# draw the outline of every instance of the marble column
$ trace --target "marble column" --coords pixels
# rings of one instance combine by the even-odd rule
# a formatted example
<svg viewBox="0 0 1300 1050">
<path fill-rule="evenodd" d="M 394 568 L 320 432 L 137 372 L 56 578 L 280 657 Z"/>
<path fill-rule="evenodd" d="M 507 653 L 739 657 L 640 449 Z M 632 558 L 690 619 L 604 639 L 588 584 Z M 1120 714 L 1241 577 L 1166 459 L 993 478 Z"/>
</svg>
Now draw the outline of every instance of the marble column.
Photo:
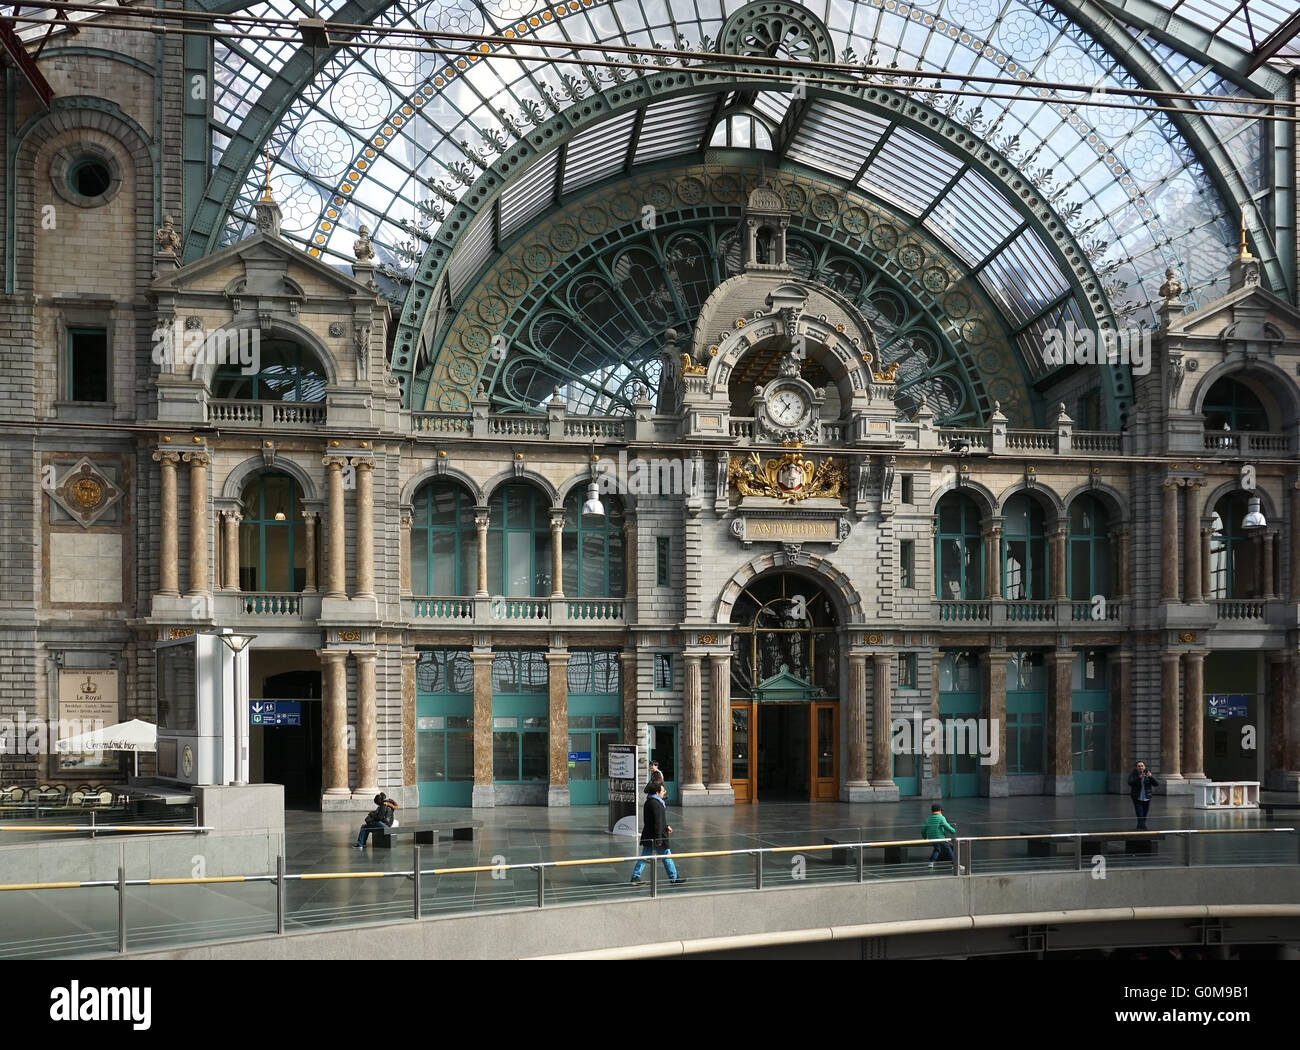
<svg viewBox="0 0 1300 1050">
<path fill-rule="evenodd" d="M 1202 522 L 1200 531 L 1201 565 L 1201 588 L 1203 600 L 1209 601 L 1213 596 L 1213 590 L 1211 576 L 1211 546 L 1213 534 L 1213 528 Z"/>
<path fill-rule="evenodd" d="M 1184 780 L 1205 780 L 1203 753 L 1204 721 L 1205 714 L 1203 680 L 1205 653 L 1194 651 L 1183 653 L 1184 685 L 1183 726 L 1183 753 L 1182 768 Z"/>
<path fill-rule="evenodd" d="M 416 692 L 418 653 L 414 651 L 402 651 L 402 710 L 401 729 L 402 751 L 402 783 L 408 785 L 417 784 L 417 758 L 416 715 L 417 705 Z"/>
<path fill-rule="evenodd" d="M 702 655 L 698 653 L 685 653 L 684 657 L 683 734 L 683 773 L 681 790 L 704 791 L 702 774 L 702 717 L 701 672 Z"/>
<path fill-rule="evenodd" d="M 1131 726 L 1131 708 L 1133 656 L 1130 651 L 1120 650 L 1113 653 L 1110 669 L 1110 691 L 1109 728 L 1110 746 L 1109 769 L 1112 790 L 1125 784 L 1128 771 L 1134 767 L 1138 757 L 1133 752 Z"/>
<path fill-rule="evenodd" d="M 571 655 L 567 650 L 551 648 L 545 655 L 548 668 L 548 693 L 549 701 L 548 714 L 549 776 L 547 805 L 551 807 L 566 807 L 570 805 L 570 797 L 568 773 L 568 745 L 567 668 Z M 599 762 L 598 754 L 592 760 Z"/>
<path fill-rule="evenodd" d="M 1277 597 L 1274 584 L 1275 574 L 1274 561 L 1275 557 L 1277 529 L 1267 528 L 1262 532 L 1262 564 L 1261 597 L 1268 601 Z"/>
<path fill-rule="evenodd" d="M 872 653 L 874 693 L 871 785 L 873 789 L 895 789 L 896 785 L 892 778 L 892 754 L 890 749 L 891 703 L 891 674 L 893 655 L 889 653 Z"/>
<path fill-rule="evenodd" d="M 223 549 L 224 571 L 223 590 L 237 593 L 240 589 L 240 566 L 239 533 L 242 514 L 238 511 L 222 511 L 224 545 Z"/>
<path fill-rule="evenodd" d="M 1050 532 L 1048 538 L 1050 554 L 1050 597 L 1054 600 L 1066 600 L 1069 596 L 1067 584 L 1067 529 L 1062 526 Z"/>
<path fill-rule="evenodd" d="M 637 651 L 633 649 L 625 649 L 620 654 L 622 677 L 622 726 L 621 741 L 625 744 L 639 744 L 638 735 L 639 730 L 637 704 Z"/>
<path fill-rule="evenodd" d="M 190 465 L 190 533 L 189 588 L 187 594 L 191 596 L 201 596 L 210 594 L 208 564 L 208 532 L 207 467 L 210 461 L 209 455 L 201 450 L 183 453 L 182 459 Z"/>
<path fill-rule="evenodd" d="M 1000 518 L 997 523 L 987 525 L 983 533 L 984 553 L 984 599 L 989 600 L 1001 597 L 1001 543 L 1003 531 Z"/>
<path fill-rule="evenodd" d="M 845 698 L 848 766 L 846 779 L 848 791 L 869 789 L 866 705 L 866 669 L 867 653 L 850 651 L 848 655 L 848 675 L 847 692 Z"/>
<path fill-rule="evenodd" d="M 401 596 L 408 596 L 412 593 L 411 585 L 412 536 L 413 516 L 410 508 L 404 508 L 399 519 L 400 529 L 399 587 Z"/>
<path fill-rule="evenodd" d="M 160 450 L 153 453 L 152 457 L 155 462 L 159 462 L 161 482 L 160 490 L 161 516 L 160 559 L 160 583 L 159 596 L 179 598 L 178 546 L 177 464 L 180 457 L 178 451 Z"/>
<path fill-rule="evenodd" d="M 477 576 L 476 597 L 488 597 L 488 540 L 489 512 L 487 507 L 475 507 L 475 520 L 477 547 Z"/>
<path fill-rule="evenodd" d="M 1300 478 L 1291 483 L 1289 491 L 1290 536 L 1289 551 L 1289 601 L 1300 602 Z"/>
<path fill-rule="evenodd" d="M 374 460 L 369 458 L 358 458 L 353 461 L 356 473 L 356 582 L 354 598 L 374 599 L 374 515 L 373 484 Z"/>
<path fill-rule="evenodd" d="M 1069 795 L 1074 794 L 1072 769 L 1072 676 L 1075 654 L 1067 650 L 1046 653 L 1048 695 L 1046 699 L 1046 735 L 1047 767 L 1046 790 L 1048 794 Z"/>
<path fill-rule="evenodd" d="M 343 599 L 347 597 L 345 589 L 345 517 L 342 469 L 346 461 L 343 456 L 324 456 L 322 462 L 327 469 L 327 523 L 328 535 L 326 559 L 325 599 Z"/>
<path fill-rule="evenodd" d="M 982 686 L 981 708 L 983 717 L 987 720 L 991 733 L 996 734 L 998 740 L 997 749 L 998 757 L 996 763 L 982 767 L 981 794 L 987 797 L 1007 797 L 1009 793 L 1006 768 L 1006 666 L 1009 654 L 1004 650 L 989 650 L 980 655 Z"/>
<path fill-rule="evenodd" d="M 1178 481 L 1171 478 L 1162 482 L 1161 521 L 1160 525 L 1161 547 L 1161 601 L 1166 602 L 1176 602 L 1178 598 Z"/>
<path fill-rule="evenodd" d="M 731 794 L 731 720 L 730 709 L 731 653 L 709 653 L 710 685 L 710 770 L 708 788 L 711 794 Z"/>
<path fill-rule="evenodd" d="M 1161 688 L 1161 720 L 1160 729 L 1161 751 L 1161 765 L 1159 779 L 1163 781 L 1176 780 L 1181 782 L 1181 750 L 1179 669 L 1180 655 L 1176 652 L 1165 651 L 1162 655 Z"/>
<path fill-rule="evenodd" d="M 350 797 L 347 749 L 348 739 L 346 671 L 345 667 L 346 651 L 324 650 L 317 652 L 323 663 L 322 736 L 322 776 L 325 797 Z"/>
<path fill-rule="evenodd" d="M 629 516 L 624 520 L 624 597 L 633 598 L 637 597 L 638 579 L 638 531 L 635 519 Z"/>
<path fill-rule="evenodd" d="M 358 786 L 354 794 L 361 798 L 369 799 L 378 791 L 377 754 L 376 652 L 356 652 L 357 664 L 357 778 Z"/>
<path fill-rule="evenodd" d="M 552 598 L 559 599 L 564 597 L 563 541 L 564 515 L 562 511 L 552 511 L 550 519 L 551 542 Z M 577 551 L 578 557 L 581 558 L 581 551 Z"/>
<path fill-rule="evenodd" d="M 303 511 L 302 516 L 304 520 L 305 532 L 305 544 L 306 548 L 304 556 L 305 570 L 305 584 L 304 593 L 317 593 L 317 525 L 319 517 L 319 513 L 315 511 Z"/>
<path fill-rule="evenodd" d="M 1182 543 L 1184 555 L 1184 603 L 1203 604 L 1200 529 L 1199 489 L 1203 487 L 1203 482 L 1188 478 L 1185 488 L 1185 500 Z"/>
<path fill-rule="evenodd" d="M 1131 530 L 1126 524 L 1114 530 L 1113 535 L 1116 561 L 1115 572 L 1116 594 L 1121 599 L 1129 599 L 1132 595 L 1131 536 Z"/>
<path fill-rule="evenodd" d="M 473 724 L 474 782 L 471 805 L 475 808 L 495 806 L 492 725 L 492 672 L 493 654 L 489 651 L 476 651 L 471 652 L 473 667 Z"/>
</svg>

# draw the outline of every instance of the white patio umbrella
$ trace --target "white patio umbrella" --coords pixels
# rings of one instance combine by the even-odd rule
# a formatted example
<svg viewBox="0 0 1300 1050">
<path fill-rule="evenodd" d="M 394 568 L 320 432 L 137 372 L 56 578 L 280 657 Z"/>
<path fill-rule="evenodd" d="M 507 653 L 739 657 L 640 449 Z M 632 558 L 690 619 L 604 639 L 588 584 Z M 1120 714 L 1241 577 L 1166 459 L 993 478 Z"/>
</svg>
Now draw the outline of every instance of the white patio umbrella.
<svg viewBox="0 0 1300 1050">
<path fill-rule="evenodd" d="M 138 756 L 140 752 L 156 752 L 157 725 L 137 719 L 132 720 L 104 727 L 98 730 L 59 740 L 56 745 L 56 750 L 61 753 L 76 752 L 93 752 L 106 750 L 135 752 L 135 775 L 138 775 Z"/>
</svg>

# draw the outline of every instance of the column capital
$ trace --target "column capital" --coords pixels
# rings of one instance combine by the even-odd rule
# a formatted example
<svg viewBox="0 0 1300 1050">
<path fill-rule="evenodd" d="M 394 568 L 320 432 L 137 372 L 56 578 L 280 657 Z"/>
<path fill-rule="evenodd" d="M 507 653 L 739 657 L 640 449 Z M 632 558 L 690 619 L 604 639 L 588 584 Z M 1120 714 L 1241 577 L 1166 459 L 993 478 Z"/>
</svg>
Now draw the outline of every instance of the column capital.
<svg viewBox="0 0 1300 1050">
<path fill-rule="evenodd" d="M 570 661 L 572 654 L 568 649 L 549 649 L 543 654 L 545 661 L 549 664 L 566 664 Z"/>
<path fill-rule="evenodd" d="M 328 649 L 315 650 L 315 655 L 323 661 L 334 662 L 345 660 L 348 654 L 348 650 Z"/>
<path fill-rule="evenodd" d="M 475 512 L 474 521 L 476 528 L 485 529 L 490 525 L 490 518 L 486 508 L 475 508 Z"/>
<path fill-rule="evenodd" d="M 322 457 L 322 465 L 331 469 L 336 468 L 340 469 L 347 464 L 347 457 L 340 455 L 330 455 L 328 454 Z"/>
<path fill-rule="evenodd" d="M 1205 487 L 1206 482 L 1204 478 L 1200 477 L 1184 477 L 1180 483 L 1189 490 Z"/>
<path fill-rule="evenodd" d="M 375 650 L 354 650 L 350 653 L 360 662 L 373 662 L 377 657 L 379 653 Z"/>
<path fill-rule="evenodd" d="M 410 530 L 413 525 L 413 514 L 409 512 L 405 512 L 400 515 L 399 519 L 400 527 L 406 530 Z"/>
<path fill-rule="evenodd" d="M 311 510 L 304 510 L 299 513 L 306 523 L 312 524 L 316 523 L 319 519 L 321 515 L 321 511 Z"/>
<path fill-rule="evenodd" d="M 154 462 L 175 464 L 180 460 L 180 453 L 172 449 L 160 449 L 153 452 L 151 457 Z"/>
<path fill-rule="evenodd" d="M 475 664 L 491 664 L 495 658 L 495 653 L 489 651 L 483 652 L 475 650 L 470 652 L 470 659 Z"/>
<path fill-rule="evenodd" d="M 219 512 L 223 519 L 230 523 L 237 524 L 242 520 L 242 512 L 239 510 L 228 510 L 224 509 Z"/>
<path fill-rule="evenodd" d="M 562 530 L 564 526 L 565 512 L 562 508 L 549 508 L 549 522 L 551 531 Z"/>
<path fill-rule="evenodd" d="M 373 457 L 369 456 L 352 456 L 347 459 L 356 470 L 374 471 L 375 467 L 375 461 Z"/>
<path fill-rule="evenodd" d="M 1167 476 L 1161 483 L 1161 487 L 1167 491 L 1175 490 L 1183 483 L 1183 479 L 1173 476 Z"/>
<path fill-rule="evenodd" d="M 206 450 L 185 451 L 180 457 L 186 462 L 196 467 L 202 467 L 207 466 L 212 459 Z"/>
</svg>

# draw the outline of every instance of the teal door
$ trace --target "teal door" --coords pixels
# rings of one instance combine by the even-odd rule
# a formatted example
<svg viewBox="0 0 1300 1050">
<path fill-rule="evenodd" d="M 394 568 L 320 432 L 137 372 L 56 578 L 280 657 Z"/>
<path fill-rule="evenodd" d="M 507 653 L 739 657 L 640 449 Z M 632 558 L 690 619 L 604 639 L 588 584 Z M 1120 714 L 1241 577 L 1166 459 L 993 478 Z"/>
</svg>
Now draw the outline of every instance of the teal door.
<svg viewBox="0 0 1300 1050">
<path fill-rule="evenodd" d="M 568 771 L 571 805 L 602 805 L 608 803 L 608 744 L 619 743 L 621 734 L 620 719 L 617 715 L 595 716 L 591 715 L 570 715 L 568 739 Z"/>
<path fill-rule="evenodd" d="M 893 753 L 893 779 L 899 790 L 900 796 L 920 796 L 920 765 L 922 758 L 920 754 L 906 753 Z"/>
<path fill-rule="evenodd" d="M 467 651 L 461 650 L 420 651 L 417 659 L 416 726 L 416 774 L 420 806 L 467 807 L 471 805 L 474 771 L 473 734 L 473 668 Z"/>
<path fill-rule="evenodd" d="M 970 731 L 948 731 L 949 727 L 958 727 L 958 719 L 962 729 L 978 726 L 981 702 L 977 656 L 972 651 L 947 652 L 940 662 L 939 685 L 939 716 L 945 729 L 940 746 L 942 753 L 939 778 L 942 797 L 974 797 L 979 795 L 979 765 L 978 733 Z"/>
<path fill-rule="evenodd" d="M 658 724 L 651 726 L 650 751 L 650 758 L 657 763 L 664 776 L 668 803 L 678 802 L 678 782 L 676 774 L 677 750 L 677 726 L 673 724 Z"/>
<path fill-rule="evenodd" d="M 1106 793 L 1109 770 L 1108 718 L 1110 693 L 1108 668 L 1105 651 L 1087 650 L 1077 654 L 1074 664 L 1072 686 L 1071 742 L 1073 782 L 1075 794 Z"/>
</svg>

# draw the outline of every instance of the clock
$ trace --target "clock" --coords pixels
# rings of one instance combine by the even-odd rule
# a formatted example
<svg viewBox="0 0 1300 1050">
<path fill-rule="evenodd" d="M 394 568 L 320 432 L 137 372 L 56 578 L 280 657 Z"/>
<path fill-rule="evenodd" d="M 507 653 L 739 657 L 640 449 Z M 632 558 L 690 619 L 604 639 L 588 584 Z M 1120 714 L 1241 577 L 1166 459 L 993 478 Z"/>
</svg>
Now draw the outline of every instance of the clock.
<svg viewBox="0 0 1300 1050">
<path fill-rule="evenodd" d="M 779 427 L 794 428 L 810 413 L 811 405 L 806 394 L 797 387 L 783 386 L 770 393 L 767 399 L 767 414 L 772 423 Z"/>
<path fill-rule="evenodd" d="M 194 761 L 194 754 L 192 749 L 189 745 L 183 746 L 181 757 L 181 766 L 183 774 L 187 777 L 193 775 Z"/>
</svg>

